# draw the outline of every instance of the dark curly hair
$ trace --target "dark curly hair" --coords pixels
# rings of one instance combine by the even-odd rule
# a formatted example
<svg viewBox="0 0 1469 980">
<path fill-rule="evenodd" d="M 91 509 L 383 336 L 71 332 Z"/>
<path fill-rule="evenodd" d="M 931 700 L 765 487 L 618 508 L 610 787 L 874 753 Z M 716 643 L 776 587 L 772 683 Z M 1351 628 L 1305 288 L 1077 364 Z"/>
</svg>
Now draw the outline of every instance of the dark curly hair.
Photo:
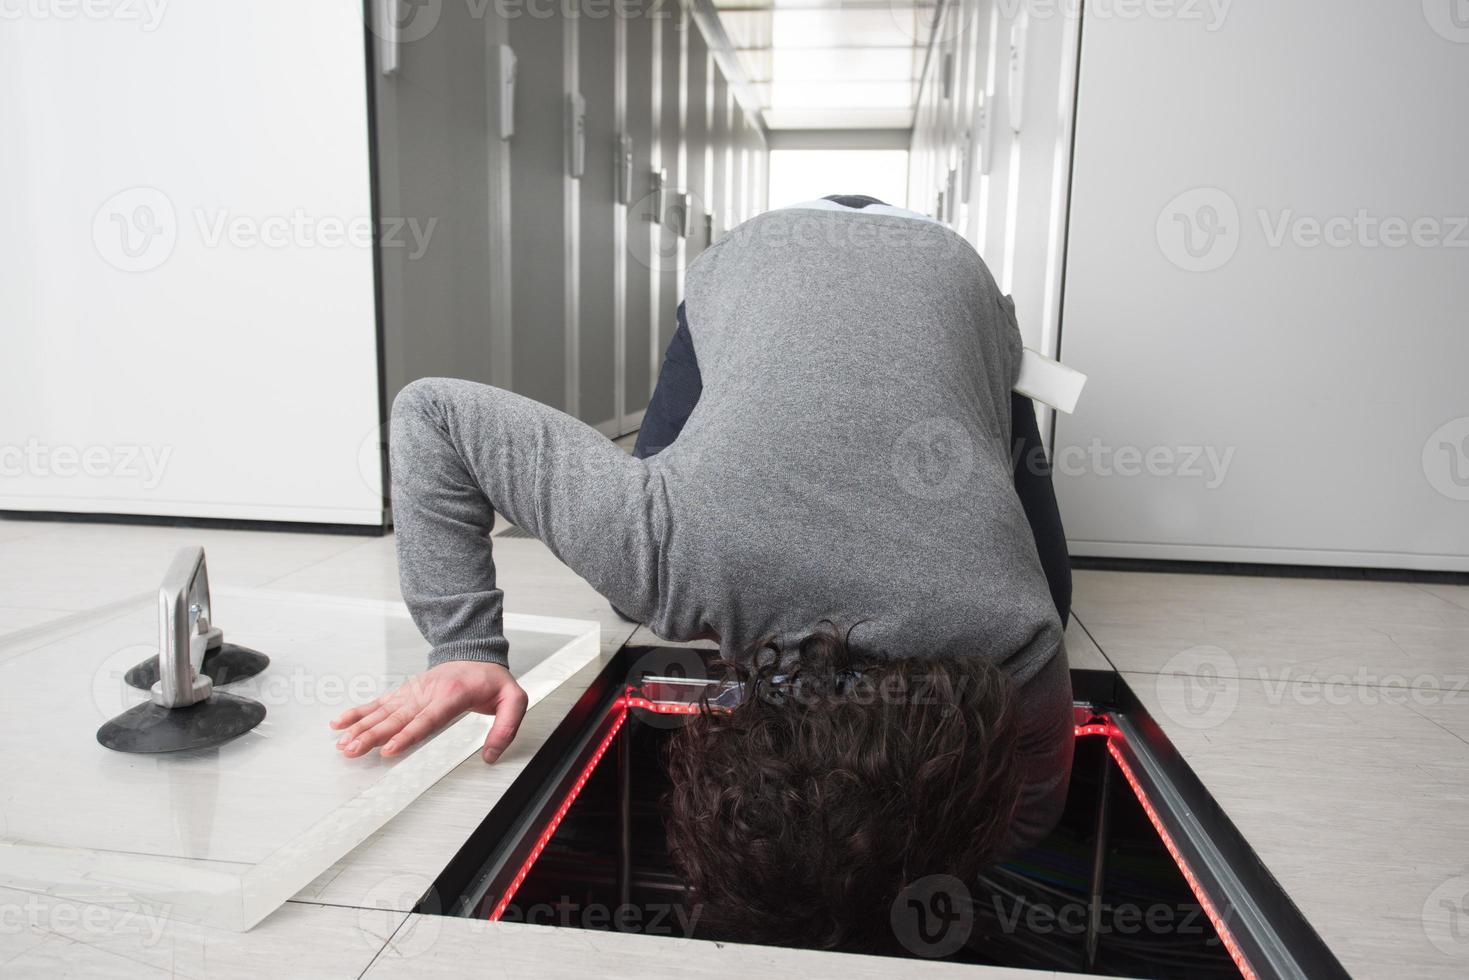
<svg viewBox="0 0 1469 980">
<path fill-rule="evenodd" d="M 811 948 L 874 952 L 900 952 L 891 924 L 891 906 L 906 886 L 927 875 L 948 874 L 970 883 L 1002 854 L 1018 799 L 1020 776 L 1015 758 L 1018 728 L 1009 676 L 982 655 L 890 659 L 858 652 L 832 627 L 805 637 L 792 652 L 766 640 L 740 661 L 719 664 L 746 688 L 738 707 L 724 713 L 707 705 L 668 742 L 665 757 L 672 787 L 663 800 L 671 856 L 684 881 L 729 939 Z"/>
</svg>

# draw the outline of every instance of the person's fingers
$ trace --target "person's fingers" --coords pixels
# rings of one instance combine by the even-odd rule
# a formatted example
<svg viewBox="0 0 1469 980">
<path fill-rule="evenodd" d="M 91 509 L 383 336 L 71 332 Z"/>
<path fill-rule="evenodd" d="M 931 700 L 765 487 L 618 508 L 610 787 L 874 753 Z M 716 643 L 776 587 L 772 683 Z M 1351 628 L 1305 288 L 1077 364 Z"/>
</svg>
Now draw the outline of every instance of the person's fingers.
<svg viewBox="0 0 1469 980">
<path fill-rule="evenodd" d="M 527 709 L 528 697 L 518 684 L 511 683 L 502 689 L 496 704 L 493 723 L 486 739 L 482 755 L 485 763 L 494 763 L 512 743 Z"/>
<path fill-rule="evenodd" d="M 417 711 L 418 701 L 413 698 L 406 684 L 374 702 L 377 706 L 374 710 L 361 717 L 348 728 L 338 740 L 337 747 L 344 749 L 359 738 L 367 731 L 379 724 L 400 708 L 406 705 L 410 716 Z"/>
<path fill-rule="evenodd" d="M 415 709 L 406 704 L 401 704 L 374 726 L 356 737 L 343 752 L 349 757 L 357 757 L 386 742 L 401 731 L 417 713 Z"/>
<path fill-rule="evenodd" d="M 334 729 L 341 729 L 353 724 L 377 709 L 386 700 L 387 694 L 362 705 L 356 706 L 348 709 L 330 721 L 330 727 Z"/>
<path fill-rule="evenodd" d="M 434 734 L 467 708 L 496 714 L 482 753 L 486 762 L 493 762 L 504 752 L 514 738 L 527 707 L 526 693 L 507 676 L 508 683 L 496 690 L 494 685 L 489 685 L 489 705 L 479 706 L 474 702 L 484 697 L 484 686 L 473 680 L 429 672 L 405 682 L 392 692 L 364 705 L 347 710 L 331 722 L 332 727 L 343 731 L 335 746 L 347 757 L 356 758 L 381 745 L 384 757 L 399 754 Z"/>
<path fill-rule="evenodd" d="M 382 747 L 381 754 L 386 757 L 397 755 L 440 730 L 458 715 L 459 711 L 453 703 L 445 700 L 429 702 L 395 735 Z"/>
<path fill-rule="evenodd" d="M 389 702 L 379 706 L 376 710 L 357 721 L 342 734 L 338 741 L 338 747 L 345 747 L 357 739 L 365 732 L 371 729 L 388 717 L 397 708 L 397 702 Z"/>
</svg>

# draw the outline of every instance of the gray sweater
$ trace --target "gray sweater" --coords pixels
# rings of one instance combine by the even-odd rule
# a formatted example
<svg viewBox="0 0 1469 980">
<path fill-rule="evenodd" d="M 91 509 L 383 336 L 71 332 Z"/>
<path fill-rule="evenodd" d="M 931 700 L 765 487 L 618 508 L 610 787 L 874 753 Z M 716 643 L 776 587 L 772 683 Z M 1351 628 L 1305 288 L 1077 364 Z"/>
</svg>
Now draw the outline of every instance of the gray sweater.
<svg viewBox="0 0 1469 980">
<path fill-rule="evenodd" d="M 649 622 L 663 636 L 687 636 L 707 627 L 733 647 L 772 632 L 794 638 L 824 618 L 846 627 L 861 620 L 853 641 L 897 655 L 949 652 L 992 656 L 1023 683 L 1055 655 L 1062 635 L 1028 523 L 1014 490 L 1008 401 L 1023 349 L 1011 309 L 967 240 L 934 222 L 862 211 L 785 209 L 754 218 L 708 249 L 687 271 L 686 312 L 705 387 L 675 444 L 647 461 L 654 491 L 664 497 L 659 600 Z"/>
<path fill-rule="evenodd" d="M 1010 455 L 1009 396 L 1022 351 L 1012 308 L 967 240 L 936 222 L 870 210 L 796 208 L 768 212 L 739 226 L 699 256 L 686 273 L 686 312 L 705 388 L 675 444 L 647 460 L 632 459 L 575 418 L 507 392 L 462 381 L 431 379 L 410 384 L 395 401 L 391 438 L 394 514 L 404 596 L 438 663 L 458 659 L 505 662 L 506 647 L 488 533 L 497 510 L 534 534 L 618 607 L 673 641 L 714 634 L 731 654 L 768 634 L 794 640 L 824 620 L 854 629 L 854 643 L 895 656 L 949 653 L 993 658 L 1020 684 L 1028 747 L 1037 771 L 1027 794 L 1035 827 L 1051 820 L 1070 755 L 1070 697 L 1061 628 L 1014 484 Z"/>
</svg>

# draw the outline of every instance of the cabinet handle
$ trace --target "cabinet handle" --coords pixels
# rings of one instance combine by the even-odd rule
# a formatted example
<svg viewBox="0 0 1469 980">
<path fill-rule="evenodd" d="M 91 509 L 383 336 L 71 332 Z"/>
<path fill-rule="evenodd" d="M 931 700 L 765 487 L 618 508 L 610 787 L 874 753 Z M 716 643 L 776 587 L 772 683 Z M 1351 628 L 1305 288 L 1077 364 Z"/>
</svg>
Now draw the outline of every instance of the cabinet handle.
<svg viewBox="0 0 1469 980">
<path fill-rule="evenodd" d="M 400 65 L 400 17 L 399 0 L 374 0 L 374 16 L 376 20 L 376 28 L 374 32 L 379 37 L 379 61 L 381 73 L 385 76 L 394 76 L 398 73 Z"/>
</svg>

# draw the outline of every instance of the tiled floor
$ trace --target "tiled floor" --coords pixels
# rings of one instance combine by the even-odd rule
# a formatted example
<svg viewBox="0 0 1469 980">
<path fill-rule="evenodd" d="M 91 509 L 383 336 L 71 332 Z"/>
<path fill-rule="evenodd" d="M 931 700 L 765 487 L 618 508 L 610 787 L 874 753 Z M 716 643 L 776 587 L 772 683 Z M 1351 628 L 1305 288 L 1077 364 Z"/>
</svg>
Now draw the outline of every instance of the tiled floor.
<svg viewBox="0 0 1469 980">
<path fill-rule="evenodd" d="M 1118 668 L 1304 913 L 1356 976 L 1469 976 L 1469 610 L 1469 586 L 1079 571 L 1068 645 L 1073 667 Z M 355 976 L 372 963 L 372 975 L 416 974 L 440 958 L 473 960 L 469 924 L 429 923 L 422 932 L 400 928 L 424 884 L 421 868 L 443 862 L 482 812 L 477 801 L 498 775 L 472 759 L 244 939 L 171 924 L 139 950 L 132 947 L 146 923 L 105 913 L 81 932 L 23 893 L 0 893 L 0 906 L 26 909 L 21 930 L 0 928 L 0 975 L 52 975 L 62 966 L 78 974 L 259 975 L 261 949 L 303 951 L 292 974 Z M 0 521 L 0 636 L 18 634 L 65 615 L 151 591 L 178 545 L 203 543 L 215 583 L 355 597 L 394 598 L 398 594 L 392 538 Z M 496 554 L 509 609 L 599 621 L 605 656 L 629 641 L 655 638 L 616 617 L 603 599 L 532 539 L 498 541 Z M 584 937 L 565 963 L 596 954 Z M 510 958 L 521 957 L 518 932 L 502 940 Z M 527 743 L 541 722 L 533 712 L 522 731 Z"/>
<path fill-rule="evenodd" d="M 1288 893 L 1354 976 L 1469 976 L 1469 587 L 1369 582 L 1077 571 L 1075 612 Z"/>
<path fill-rule="evenodd" d="M 487 947 L 498 950 L 495 976 L 578 980 L 590 976 L 634 976 L 651 980 L 719 980 L 740 976 L 840 977 L 844 980 L 884 980 L 904 974 L 940 980 L 962 980 L 976 976 L 974 968 L 956 964 L 901 961 L 904 972 L 895 971 L 893 959 L 687 940 L 671 940 L 649 935 L 614 936 L 603 933 L 557 930 L 530 925 L 483 922 L 465 919 L 433 920 L 414 914 L 373 964 L 363 980 L 416 980 L 426 969 L 445 976 L 473 960 Z M 1074 975 L 993 967 L 982 972 L 983 980 L 1057 980 Z"/>
<path fill-rule="evenodd" d="M 0 929 L 0 976 L 7 978 L 118 977 L 158 980 L 183 977 L 252 980 L 263 976 L 309 979 L 359 977 L 408 915 L 404 913 L 289 903 L 248 933 L 239 934 L 180 922 L 163 912 L 84 905 L 0 887 L 0 909 L 5 910 L 5 927 Z"/>
<path fill-rule="evenodd" d="M 188 543 L 205 546 L 211 571 L 218 567 L 230 584 L 242 587 L 259 587 L 364 544 L 367 539 L 352 536 L 185 529 L 177 528 L 0 520 L 0 607 L 27 616 L 30 622 L 0 621 L 0 629 L 15 629 L 74 611 L 83 610 L 155 589 L 176 549 Z"/>
<path fill-rule="evenodd" d="M 1469 586 L 1423 586 L 1396 582 L 1076 571 L 1073 610 L 1109 658 L 1123 671 L 1160 672 L 1206 655 L 1188 652 L 1209 647 L 1212 667 L 1231 677 L 1350 679 L 1359 684 L 1393 683 L 1400 677 L 1433 680 L 1469 671 L 1466 642 L 1469 631 Z"/>
</svg>

